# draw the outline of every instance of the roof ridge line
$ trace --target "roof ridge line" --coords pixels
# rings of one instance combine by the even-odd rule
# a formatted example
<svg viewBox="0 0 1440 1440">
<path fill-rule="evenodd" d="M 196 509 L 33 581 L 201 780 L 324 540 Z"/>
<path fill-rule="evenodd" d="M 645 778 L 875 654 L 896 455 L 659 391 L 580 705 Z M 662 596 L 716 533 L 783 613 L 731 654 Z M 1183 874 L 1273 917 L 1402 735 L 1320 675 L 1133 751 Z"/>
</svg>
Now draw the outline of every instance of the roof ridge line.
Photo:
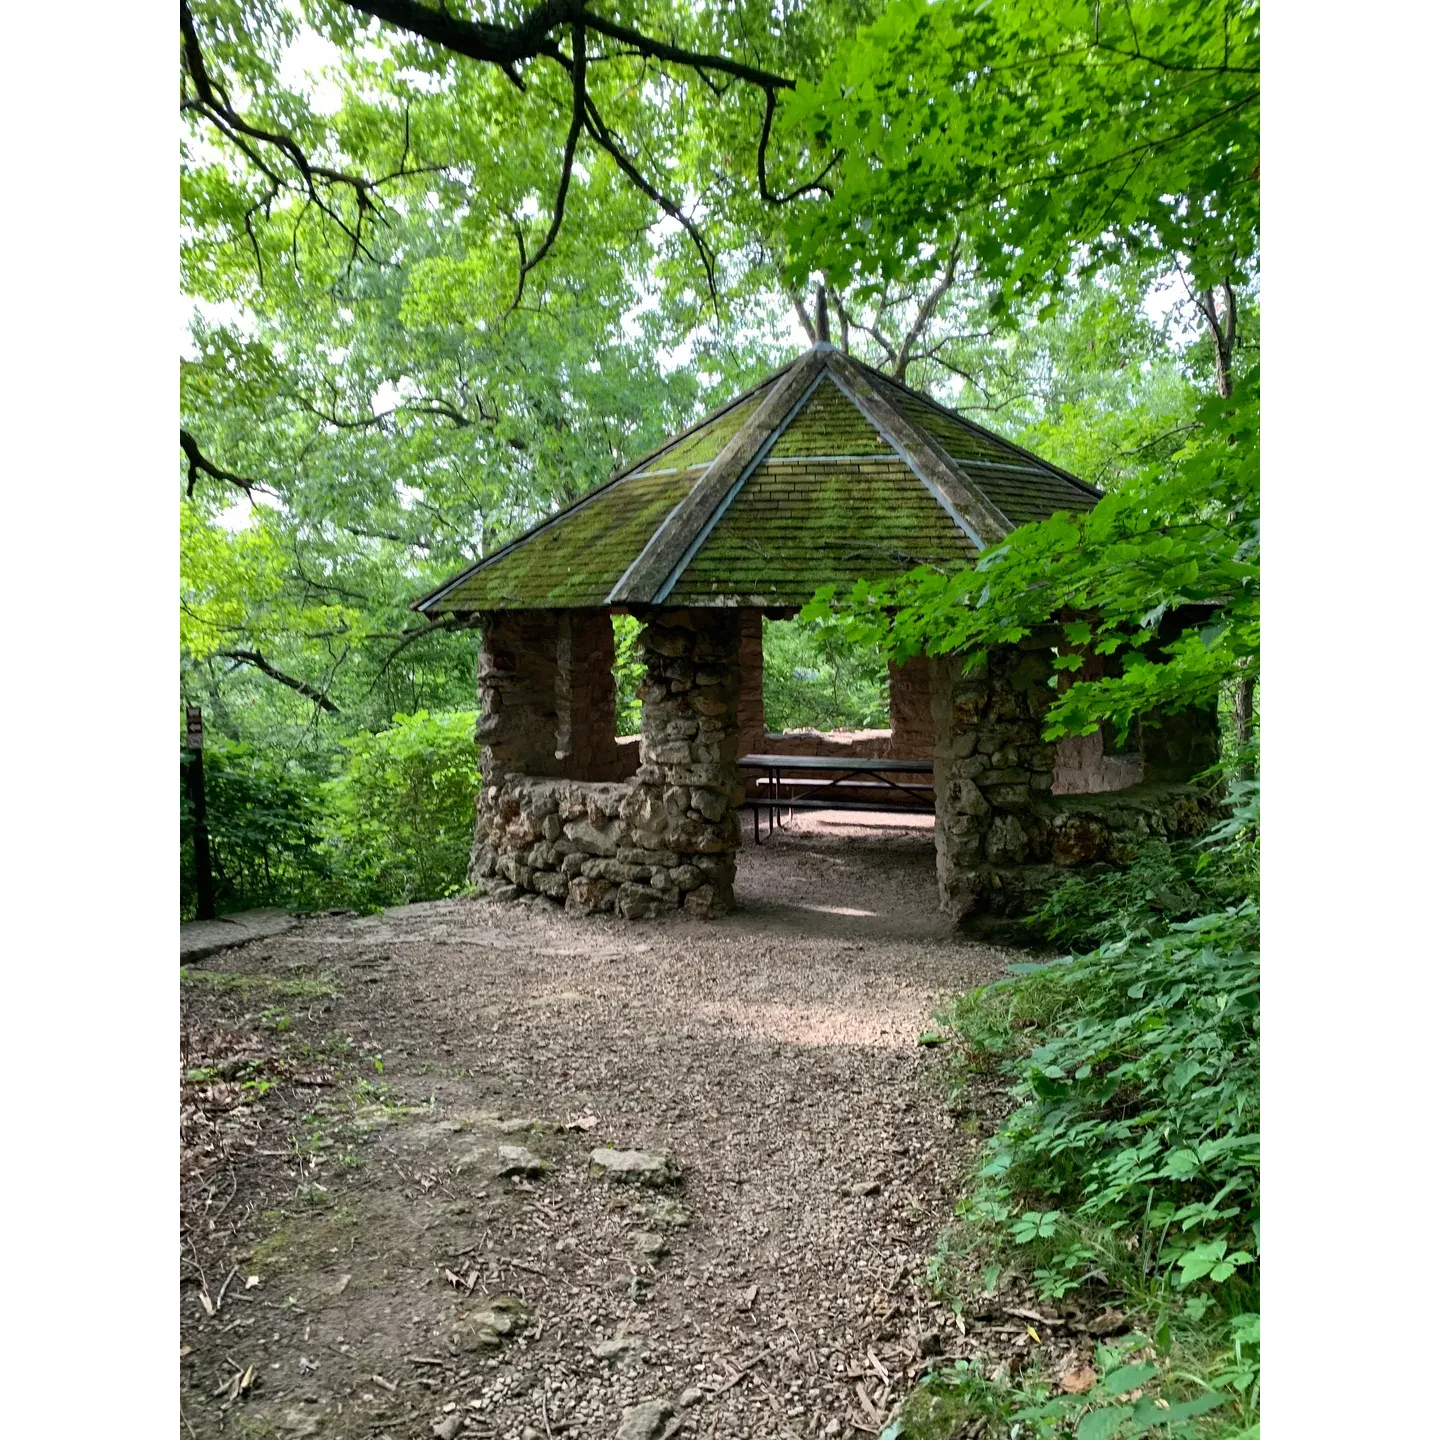
<svg viewBox="0 0 1440 1440">
<path fill-rule="evenodd" d="M 770 460 L 770 452 L 807 404 L 828 372 L 822 366 L 812 380 L 808 383 L 782 419 L 768 434 L 744 466 L 654 595 L 653 603 L 660 604 L 666 600 L 685 571 L 740 493 L 747 481 L 760 466 Z"/>
<path fill-rule="evenodd" d="M 1087 493 L 1099 498 L 1105 493 L 1077 476 L 1047 460 L 997 432 L 993 432 L 931 396 L 892 377 L 866 362 L 847 357 L 855 364 L 879 377 L 882 381 L 903 391 L 968 429 L 1024 457 L 1041 468 L 1079 487 Z"/>
<path fill-rule="evenodd" d="M 940 445 L 900 413 L 876 388 L 859 363 L 839 351 L 826 357 L 832 376 L 861 412 L 901 456 L 982 550 L 1002 540 L 1016 525 Z"/>
<path fill-rule="evenodd" d="M 659 446 L 644 454 L 612 475 L 604 484 L 609 485 L 630 475 L 642 465 L 656 458 L 745 401 L 767 385 L 777 380 L 802 357 L 796 357 L 766 375 L 725 403 L 708 412 L 685 429 L 668 438 Z M 594 493 L 605 487 L 599 486 Z"/>
<path fill-rule="evenodd" d="M 796 393 L 806 391 L 828 357 L 810 350 L 788 365 L 744 423 L 682 499 L 672 509 L 610 591 L 606 604 L 654 604 L 656 595 L 735 482 L 793 406 Z"/>
</svg>

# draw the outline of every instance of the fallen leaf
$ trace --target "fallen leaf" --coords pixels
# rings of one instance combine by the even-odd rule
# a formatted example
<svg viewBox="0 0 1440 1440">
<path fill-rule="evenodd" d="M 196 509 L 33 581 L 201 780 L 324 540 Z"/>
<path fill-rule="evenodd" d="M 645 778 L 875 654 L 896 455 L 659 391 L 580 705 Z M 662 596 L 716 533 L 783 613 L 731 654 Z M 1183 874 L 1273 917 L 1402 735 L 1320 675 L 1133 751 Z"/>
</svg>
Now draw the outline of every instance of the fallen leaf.
<svg viewBox="0 0 1440 1440">
<path fill-rule="evenodd" d="M 1086 1393 L 1097 1383 L 1098 1377 L 1096 1371 L 1087 1364 L 1066 1372 L 1059 1381 L 1062 1391 L 1068 1394 L 1077 1395 Z"/>
<path fill-rule="evenodd" d="M 341 1275 L 339 1278 L 332 1286 L 328 1287 L 327 1294 L 337 1297 L 343 1294 L 352 1278 L 351 1274 L 347 1273 Z"/>
<path fill-rule="evenodd" d="M 1091 1320 L 1086 1328 L 1094 1336 L 1105 1337 L 1117 1334 L 1128 1328 L 1128 1323 L 1123 1313 L 1114 1309 L 1107 1309 L 1098 1316 Z"/>
<path fill-rule="evenodd" d="M 1026 1325 L 1026 1333 L 1035 1344 L 1040 1344 L 1040 1337 L 1033 1325 Z"/>
<path fill-rule="evenodd" d="M 261 1284 L 259 1275 L 251 1275 L 245 1279 L 244 1289 L 249 1290 Z"/>
<path fill-rule="evenodd" d="M 187 1344 L 182 1344 L 180 1351 L 180 1357 L 183 1358 L 192 1352 L 192 1347 Z"/>
</svg>

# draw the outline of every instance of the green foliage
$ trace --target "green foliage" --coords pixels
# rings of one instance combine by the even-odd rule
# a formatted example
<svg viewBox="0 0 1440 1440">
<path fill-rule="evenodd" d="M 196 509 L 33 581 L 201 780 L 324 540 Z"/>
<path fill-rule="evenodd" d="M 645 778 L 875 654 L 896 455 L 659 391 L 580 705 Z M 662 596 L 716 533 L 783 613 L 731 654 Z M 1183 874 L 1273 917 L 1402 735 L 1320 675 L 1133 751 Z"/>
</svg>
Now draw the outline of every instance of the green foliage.
<svg viewBox="0 0 1440 1440">
<path fill-rule="evenodd" d="M 464 886 L 474 822 L 474 803 L 479 787 L 474 734 L 476 711 L 434 715 L 422 711 L 412 715 L 396 715 L 390 729 L 345 740 L 343 768 L 331 783 L 327 822 L 327 848 L 334 860 L 333 882 L 351 905 L 368 909 L 451 895 Z"/>
<path fill-rule="evenodd" d="M 850 639 L 841 625 L 824 616 L 812 621 L 763 621 L 764 699 L 766 727 L 775 731 L 804 728 L 820 730 L 880 728 L 888 727 L 888 674 L 885 660 L 874 644 Z"/>
<path fill-rule="evenodd" d="M 1132 869 L 1062 887 L 1037 917 L 1058 938 L 1094 947 L 1047 962 L 1012 966 L 1009 978 L 957 998 L 940 1018 L 962 1056 L 954 1078 L 960 1092 L 969 1074 L 1005 1067 L 1014 1079 L 1015 1108 L 991 1140 L 958 1211 L 971 1244 L 1026 1268 L 1043 1300 L 1089 1291 L 1090 1302 L 1119 1293 L 1128 1312 L 1150 1316 L 1149 1335 L 1096 1350 L 1100 1384 L 1082 1396 L 1053 1396 L 1048 1377 L 1036 1377 L 1008 1396 L 1005 1413 L 1017 1436 L 1247 1435 L 1258 1414 L 1259 1128 L 1258 785 L 1232 781 L 1229 816 L 1196 848 L 1145 851 Z M 949 1250 L 936 1255 L 935 1281 L 943 1287 L 950 1272 Z M 1126 1356 L 1147 1345 L 1143 1378 Z M 974 1375 L 956 1381 L 973 1390 Z"/>
<path fill-rule="evenodd" d="M 641 730 L 642 706 L 639 694 L 639 688 L 644 678 L 645 667 L 638 648 L 638 638 L 642 626 L 635 617 L 620 614 L 613 619 L 616 656 L 614 670 L 616 689 L 616 736 L 637 735 Z"/>
<path fill-rule="evenodd" d="M 1052 945 L 1070 950 L 1087 950 L 1129 938 L 1155 938 L 1173 924 L 1239 904 L 1258 893 L 1258 846 L 1255 841 L 1259 787 L 1254 782 L 1234 781 L 1230 789 L 1231 817 L 1205 844 L 1169 845 L 1161 841 L 1145 842 L 1125 867 L 1088 876 L 1073 875 L 1052 892 L 1029 920 L 1035 931 Z"/>
<path fill-rule="evenodd" d="M 1211 837 L 1209 872 L 1200 857 L 1181 864 L 1153 854 L 1143 863 L 1147 878 L 1106 877 L 1069 919 L 1069 934 L 1121 930 L 1120 937 L 1051 962 L 1012 967 L 1012 977 L 955 1000 L 944 1019 L 973 1070 L 1004 1063 L 1014 1075 L 1017 1106 L 992 1140 L 961 1211 L 989 1245 L 1019 1254 L 1046 1299 L 1095 1285 L 1126 1291 L 1129 1302 L 1157 1316 L 1157 1336 L 1167 1341 L 1173 1325 L 1204 1327 L 1209 1313 L 1249 1315 L 1259 1299 L 1259 995 L 1258 910 L 1252 891 L 1258 819 L 1251 794 L 1241 792 L 1232 819 Z M 1235 903 L 1190 919 L 1156 922 L 1150 893 L 1183 881 L 1191 886 L 1193 906 L 1227 892 Z M 1063 1408 L 1030 1415 L 1036 1421 L 1071 1414 Z M 1062 904 L 1049 906 L 1053 924 L 1064 920 Z M 1098 897 L 1116 903 L 1112 916 L 1094 903 Z"/>
<path fill-rule="evenodd" d="M 326 866 L 320 853 L 323 819 L 323 788 L 320 780 L 290 758 L 251 745 L 215 739 L 208 742 L 204 755 L 207 827 L 210 837 L 217 912 L 224 913 L 264 906 L 299 906 L 322 884 Z M 190 754 L 182 750 L 180 808 L 181 919 L 194 917 L 197 901 L 193 856 L 193 813 L 185 779 Z"/>
<path fill-rule="evenodd" d="M 349 738 L 330 758 L 336 772 L 327 780 L 273 751 L 219 740 L 208 743 L 205 753 L 207 817 L 220 913 L 269 904 L 308 910 L 337 905 L 366 910 L 453 894 L 464 885 L 478 788 L 473 711 L 434 715 L 397 715 L 389 729 Z M 181 866 L 182 919 L 193 917 L 196 904 L 190 805 L 182 789 Z"/>
<path fill-rule="evenodd" d="M 1056 691 L 1046 738 L 1092 733 L 1108 720 L 1122 740 L 1138 714 L 1216 703 L 1221 687 L 1259 670 L 1259 457 L 1256 397 L 1238 400 L 1212 399 L 1200 408 L 1199 427 L 1175 456 L 1078 516 L 1064 513 L 1019 528 L 982 555 L 975 568 L 948 572 L 921 568 L 890 584 L 859 583 L 840 600 L 827 587 L 802 611 L 802 619 L 835 615 L 854 641 L 874 643 L 901 660 L 920 653 L 966 652 L 974 662 L 991 646 L 1012 643 L 1042 628 L 1063 627 L 1064 646 L 1055 655 Z M 1104 676 L 1073 680 L 1087 652 L 1111 659 Z M 1179 612 L 1175 638 L 1164 638 L 1162 622 Z"/>
<path fill-rule="evenodd" d="M 803 82 L 782 109 L 781 126 L 793 143 L 844 156 L 832 175 L 835 195 L 795 207 L 786 219 L 794 277 L 822 269 L 890 279 L 930 265 L 932 250 L 962 239 L 981 276 L 996 282 L 996 309 L 1065 289 L 1082 274 L 1121 259 L 1186 259 L 1198 288 L 1210 287 L 1246 268 L 1258 251 L 1259 5 L 1241 0 L 1142 0 L 1122 4 L 1043 0 L 896 0 L 841 51 L 818 83 Z"/>
<path fill-rule="evenodd" d="M 1136 1333 L 1093 1348 L 1094 1385 L 1080 1395 L 1053 1394 L 1050 1375 L 1026 1373 L 1017 1384 L 987 1378 L 978 1365 L 962 1360 L 930 1371 L 905 1401 L 901 1414 L 881 1432 L 881 1440 L 946 1440 L 962 1434 L 987 1440 L 1047 1440 L 1064 1435 L 1079 1440 L 1165 1436 L 1172 1440 L 1253 1440 L 1258 1433 L 1259 1316 L 1248 1313 L 1234 1317 L 1221 1331 L 1210 1365 L 1198 1374 L 1165 1329 L 1151 1336 Z"/>
</svg>

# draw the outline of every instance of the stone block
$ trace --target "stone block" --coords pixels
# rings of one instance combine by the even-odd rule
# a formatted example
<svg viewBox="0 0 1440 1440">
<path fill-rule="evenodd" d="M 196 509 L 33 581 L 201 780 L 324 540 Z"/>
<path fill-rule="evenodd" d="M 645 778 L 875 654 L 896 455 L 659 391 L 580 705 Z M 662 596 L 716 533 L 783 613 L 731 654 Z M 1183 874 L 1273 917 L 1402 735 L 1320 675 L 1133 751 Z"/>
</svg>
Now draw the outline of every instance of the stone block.
<svg viewBox="0 0 1440 1440">
<path fill-rule="evenodd" d="M 565 837 L 579 850 L 598 856 L 615 856 L 624 830 L 620 821 L 613 821 L 601 829 L 587 820 L 569 822 L 564 828 Z"/>
<path fill-rule="evenodd" d="M 615 901 L 615 886 L 604 879 L 580 877 L 570 880 L 566 902 L 567 910 L 582 914 L 590 914 L 613 909 Z"/>
<path fill-rule="evenodd" d="M 642 630 L 642 643 L 644 648 L 664 657 L 678 657 L 688 655 L 693 650 L 694 638 L 692 634 L 666 626 L 652 625 Z"/>
<path fill-rule="evenodd" d="M 986 797 L 994 808 L 1005 810 L 1027 810 L 1031 807 L 1033 793 L 1029 786 L 1027 773 L 1023 784 L 1004 784 L 993 786 L 986 791 Z"/>
<path fill-rule="evenodd" d="M 985 852 L 987 859 L 994 863 L 1019 863 L 1025 859 L 1028 849 L 1028 839 L 1024 828 L 1015 816 L 1006 814 L 996 817 L 985 838 Z"/>
<path fill-rule="evenodd" d="M 961 777 L 954 784 L 949 800 L 948 808 L 952 808 L 961 815 L 986 815 L 991 807 L 989 802 L 974 781 Z"/>
<path fill-rule="evenodd" d="M 1028 786 L 1031 774 L 1027 769 L 1019 767 L 985 769 L 976 778 L 977 784 L 988 789 L 995 786 Z"/>
<path fill-rule="evenodd" d="M 557 871 L 535 871 L 532 877 L 532 886 L 539 893 L 556 900 L 565 901 L 571 884 L 570 879 Z"/>
<path fill-rule="evenodd" d="M 616 895 L 616 909 L 625 919 L 654 919 L 660 912 L 662 900 L 652 888 L 631 883 L 620 885 Z"/>
<path fill-rule="evenodd" d="M 713 790 L 697 788 L 691 792 L 691 804 L 705 819 L 715 822 L 721 821 L 731 809 L 729 796 Z"/>
<path fill-rule="evenodd" d="M 709 882 L 690 890 L 685 897 L 685 910 L 700 919 L 711 919 L 733 908 L 733 896 L 725 897 L 720 889 Z"/>
<path fill-rule="evenodd" d="M 661 849 L 649 849 L 633 846 L 621 846 L 616 854 L 620 863 L 644 866 L 662 866 L 672 868 L 682 863 L 681 859 L 675 852 Z"/>
</svg>

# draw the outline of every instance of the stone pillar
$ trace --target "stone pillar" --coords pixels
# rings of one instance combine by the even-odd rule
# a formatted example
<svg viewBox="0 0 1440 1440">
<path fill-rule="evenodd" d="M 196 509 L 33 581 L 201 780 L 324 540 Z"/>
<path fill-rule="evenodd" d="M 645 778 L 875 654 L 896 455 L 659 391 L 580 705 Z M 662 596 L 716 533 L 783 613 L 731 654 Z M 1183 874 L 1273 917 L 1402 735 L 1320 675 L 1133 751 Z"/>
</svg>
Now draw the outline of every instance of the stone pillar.
<svg viewBox="0 0 1440 1440">
<path fill-rule="evenodd" d="M 562 774 L 556 751 L 559 725 L 557 702 L 561 613 L 542 611 L 495 612 L 484 617 L 478 667 L 479 718 L 475 735 L 481 747 L 481 769 L 486 787 L 501 783 L 504 777 L 516 774 L 541 776 Z"/>
<path fill-rule="evenodd" d="M 739 690 L 738 698 L 739 750 L 741 755 L 764 751 L 765 730 L 763 674 L 763 618 L 760 610 L 746 609 L 740 611 Z"/>
<path fill-rule="evenodd" d="M 563 775 L 583 782 L 620 779 L 616 727 L 616 693 L 614 679 L 614 632 L 609 615 L 602 611 L 576 610 L 561 613 L 558 620 L 556 682 L 557 735 L 555 749 Z"/>
<path fill-rule="evenodd" d="M 500 831 L 505 827 L 504 798 L 511 779 L 520 776 L 550 776 L 559 774 L 557 688 L 561 614 L 557 612 L 517 611 L 488 613 L 482 620 L 478 670 L 479 717 L 476 728 L 482 784 L 476 799 L 476 820 L 469 875 L 475 883 L 496 873 Z"/>
<path fill-rule="evenodd" d="M 647 673 L 641 688 L 642 728 L 639 770 L 622 813 L 631 830 L 635 863 L 649 864 L 669 877 L 659 886 L 623 885 L 616 906 L 625 916 L 652 913 L 663 904 L 682 904 L 706 916 L 733 908 L 735 863 L 740 834 L 736 806 L 744 796 L 738 777 L 741 616 L 736 610 L 665 610 L 647 624 L 638 638 Z"/>
<path fill-rule="evenodd" d="M 1006 914 L 1028 907 L 1031 897 L 1016 870 L 1039 855 L 1042 811 L 1051 788 L 1055 761 L 1054 746 L 1042 740 L 1043 718 L 1054 695 L 1047 683 L 1052 672 L 1049 638 L 1032 637 L 1014 646 L 997 647 L 978 667 L 966 673 L 963 657 L 944 656 L 931 659 L 932 709 L 935 726 L 936 846 L 941 908 L 958 919 L 976 911 L 996 910 Z"/>
<path fill-rule="evenodd" d="M 928 758 L 934 753 L 935 737 L 935 722 L 932 712 L 930 667 L 925 657 L 916 657 L 900 667 L 892 661 L 889 665 L 889 704 L 891 737 L 890 752 L 895 758 L 914 759 Z"/>
</svg>

